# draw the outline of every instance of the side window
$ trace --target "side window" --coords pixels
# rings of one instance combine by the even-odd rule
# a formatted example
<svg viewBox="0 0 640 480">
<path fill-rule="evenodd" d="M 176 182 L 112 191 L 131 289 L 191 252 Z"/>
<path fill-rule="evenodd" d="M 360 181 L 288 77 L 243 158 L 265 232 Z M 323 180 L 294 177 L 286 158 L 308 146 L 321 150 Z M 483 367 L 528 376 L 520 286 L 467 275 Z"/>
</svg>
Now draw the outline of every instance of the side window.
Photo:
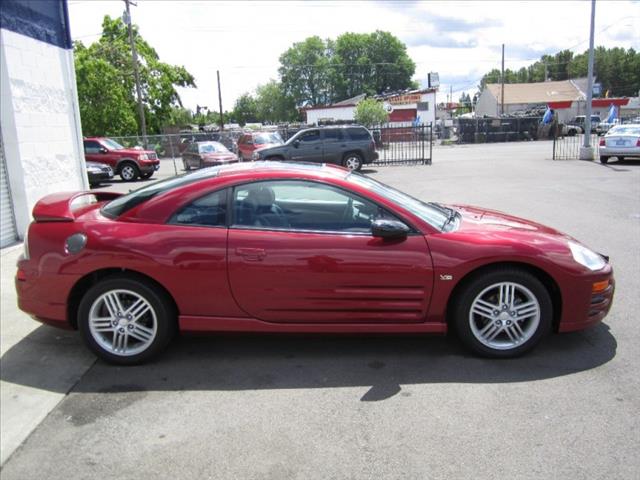
<svg viewBox="0 0 640 480">
<path fill-rule="evenodd" d="M 342 129 L 326 129 L 325 131 L 324 129 L 325 138 L 325 142 L 327 143 L 331 143 L 338 142 L 343 140 L 343 134 Z"/>
<path fill-rule="evenodd" d="M 348 129 L 348 133 L 351 139 L 355 141 L 366 141 L 371 140 L 371 136 L 369 132 L 364 128 L 359 127 L 361 128 L 350 128 Z"/>
<path fill-rule="evenodd" d="M 198 153 L 198 144 L 196 143 L 191 143 L 188 148 L 188 151 L 191 153 Z"/>
<path fill-rule="evenodd" d="M 98 142 L 94 141 L 88 141 L 86 140 L 82 143 L 84 143 L 84 149 L 85 153 L 92 154 L 100 153 L 100 148 L 101 146 Z"/>
<path fill-rule="evenodd" d="M 320 140 L 320 134 L 319 130 L 311 130 L 313 131 L 305 132 L 297 139 L 304 143 L 312 142 Z"/>
<path fill-rule="evenodd" d="M 181 208 L 180 210 L 173 214 L 168 223 L 181 225 L 204 226 L 211 227 L 226 226 L 226 195 L 227 190 L 221 190 L 209 194 L 199 198 L 187 205 Z"/>
<path fill-rule="evenodd" d="M 234 226 L 254 228 L 357 233 L 370 233 L 372 221 L 379 218 L 397 219 L 374 203 L 343 190 L 324 184 L 305 181 L 278 180 L 276 181 L 258 182 L 236 187 L 234 191 Z"/>
</svg>

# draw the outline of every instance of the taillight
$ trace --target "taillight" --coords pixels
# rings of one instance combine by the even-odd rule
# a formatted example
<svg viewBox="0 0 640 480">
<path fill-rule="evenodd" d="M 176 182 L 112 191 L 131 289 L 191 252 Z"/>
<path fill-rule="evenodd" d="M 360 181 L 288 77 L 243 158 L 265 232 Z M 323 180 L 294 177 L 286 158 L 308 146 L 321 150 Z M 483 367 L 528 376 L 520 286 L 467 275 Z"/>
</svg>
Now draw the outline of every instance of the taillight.
<svg viewBox="0 0 640 480">
<path fill-rule="evenodd" d="M 605 146 L 605 139 L 606 138 L 602 137 L 599 142 L 599 146 Z"/>
</svg>

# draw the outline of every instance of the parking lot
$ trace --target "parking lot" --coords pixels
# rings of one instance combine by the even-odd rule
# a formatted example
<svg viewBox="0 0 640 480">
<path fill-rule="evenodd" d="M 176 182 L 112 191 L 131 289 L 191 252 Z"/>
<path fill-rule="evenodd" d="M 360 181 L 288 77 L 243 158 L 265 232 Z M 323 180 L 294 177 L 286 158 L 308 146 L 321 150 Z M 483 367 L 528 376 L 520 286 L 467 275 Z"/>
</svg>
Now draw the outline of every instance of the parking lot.
<svg viewBox="0 0 640 480">
<path fill-rule="evenodd" d="M 86 352 L 77 334 L 40 326 L 16 309 L 10 271 L 19 251 L 10 251 L 2 255 L 2 364 L 3 480 L 41 478 L 57 479 L 130 478 L 294 479 L 453 478 L 637 478 L 640 470 L 640 330 L 638 326 L 640 279 L 640 161 L 601 163 L 551 160 L 550 141 L 434 147 L 432 166 L 367 167 L 364 172 L 420 198 L 441 202 L 480 205 L 536 220 L 570 234 L 611 258 L 618 284 L 613 308 L 603 324 L 584 332 L 552 336 L 524 358 L 500 361 L 474 358 L 453 338 L 413 336 L 347 336 L 225 335 L 179 338 L 159 360 L 144 366 L 123 368 L 107 365 Z M 166 159 L 152 179 L 131 184 L 116 180 L 104 188 L 122 191 L 182 172 L 181 161 Z M 10 456 L 6 446 L 21 443 Z"/>
</svg>

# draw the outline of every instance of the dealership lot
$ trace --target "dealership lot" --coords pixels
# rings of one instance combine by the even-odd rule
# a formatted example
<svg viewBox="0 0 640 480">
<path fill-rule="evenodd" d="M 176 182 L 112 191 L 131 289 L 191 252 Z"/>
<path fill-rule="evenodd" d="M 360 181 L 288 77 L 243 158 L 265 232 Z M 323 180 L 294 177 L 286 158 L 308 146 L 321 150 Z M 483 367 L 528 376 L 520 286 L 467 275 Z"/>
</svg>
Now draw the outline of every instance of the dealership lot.
<svg viewBox="0 0 640 480">
<path fill-rule="evenodd" d="M 552 161 L 550 142 L 435 147 L 432 166 L 371 167 L 364 172 L 418 197 L 439 202 L 476 204 L 526 217 L 565 231 L 612 258 L 618 284 L 613 309 L 604 324 L 585 332 L 551 337 L 527 357 L 506 361 L 490 361 L 469 356 L 454 338 L 391 336 L 268 336 L 226 335 L 178 339 L 158 361 L 142 367 L 118 368 L 96 361 L 82 348 L 78 335 L 35 324 L 12 307 L 10 252 L 2 258 L 2 404 L 17 416 L 27 413 L 18 423 L 3 412 L 3 428 L 37 428 L 3 465 L 2 479 L 37 478 L 225 478 L 636 478 L 640 467 L 640 391 L 638 318 L 640 282 L 640 163 Z M 175 174 L 173 161 L 163 160 L 155 180 Z M 154 179 L 133 184 L 116 181 L 106 188 L 124 192 Z"/>
</svg>

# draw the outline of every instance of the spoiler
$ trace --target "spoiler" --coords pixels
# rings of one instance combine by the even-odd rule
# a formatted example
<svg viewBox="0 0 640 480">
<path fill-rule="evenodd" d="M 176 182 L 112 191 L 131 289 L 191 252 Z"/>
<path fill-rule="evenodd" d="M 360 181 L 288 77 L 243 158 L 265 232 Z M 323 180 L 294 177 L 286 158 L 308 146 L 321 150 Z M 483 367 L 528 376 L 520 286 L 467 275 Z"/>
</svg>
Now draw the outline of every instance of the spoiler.
<svg viewBox="0 0 640 480">
<path fill-rule="evenodd" d="M 111 200 L 122 195 L 123 193 L 98 191 L 94 192 L 90 191 L 82 192 L 63 192 L 47 195 L 37 202 L 33 209 L 32 215 L 36 222 L 69 222 L 74 221 L 75 217 L 72 205 L 76 199 L 86 196 L 93 196 L 97 202 Z"/>
</svg>

